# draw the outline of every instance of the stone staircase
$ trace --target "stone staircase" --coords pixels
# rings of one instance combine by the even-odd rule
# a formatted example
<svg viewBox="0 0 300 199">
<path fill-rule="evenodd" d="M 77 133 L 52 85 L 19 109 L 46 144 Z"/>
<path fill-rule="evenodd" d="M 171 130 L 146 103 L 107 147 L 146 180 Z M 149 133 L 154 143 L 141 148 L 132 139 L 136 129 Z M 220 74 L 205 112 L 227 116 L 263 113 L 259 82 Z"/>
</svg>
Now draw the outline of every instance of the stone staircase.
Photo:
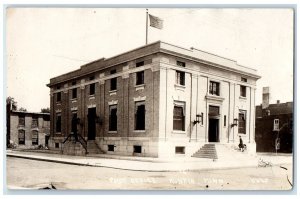
<svg viewBox="0 0 300 199">
<path fill-rule="evenodd" d="M 88 154 L 103 154 L 103 152 L 97 144 L 96 144 L 95 140 L 88 140 L 87 143 L 87 148 Z"/>
<path fill-rule="evenodd" d="M 215 144 L 206 144 L 202 147 L 196 152 L 192 155 L 192 157 L 201 158 L 214 159 L 212 160 L 217 159 L 218 159 L 217 150 L 216 152 Z"/>
</svg>

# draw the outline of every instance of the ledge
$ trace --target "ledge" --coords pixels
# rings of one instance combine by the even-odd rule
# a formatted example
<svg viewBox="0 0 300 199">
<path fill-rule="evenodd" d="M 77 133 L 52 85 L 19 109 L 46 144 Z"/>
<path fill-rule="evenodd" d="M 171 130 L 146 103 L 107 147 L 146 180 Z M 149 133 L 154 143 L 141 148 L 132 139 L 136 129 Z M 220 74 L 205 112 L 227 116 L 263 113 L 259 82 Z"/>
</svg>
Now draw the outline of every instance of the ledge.
<svg viewBox="0 0 300 199">
<path fill-rule="evenodd" d="M 174 85 L 174 86 L 176 90 L 185 91 L 186 86 L 185 85 L 175 84 Z"/>
<path fill-rule="evenodd" d="M 71 99 L 72 104 L 73 103 L 76 103 L 77 102 L 77 98 L 73 98 L 75 99 Z"/>
<path fill-rule="evenodd" d="M 136 91 L 141 90 L 143 90 L 145 88 L 145 84 L 140 84 L 142 85 L 135 85 L 135 89 Z"/>
<path fill-rule="evenodd" d="M 56 102 L 56 105 L 61 105 L 61 102 Z"/>
<path fill-rule="evenodd" d="M 89 95 L 89 98 L 90 100 L 95 99 L 95 95 Z"/>
<path fill-rule="evenodd" d="M 115 131 L 108 131 L 109 134 L 117 134 L 119 132 Z"/>
<path fill-rule="evenodd" d="M 186 131 L 174 130 L 173 129 L 172 133 L 177 134 L 186 134 Z"/>
<path fill-rule="evenodd" d="M 110 92 L 109 90 L 109 94 L 110 96 L 115 95 L 117 94 L 117 90 L 111 90 Z"/>
<path fill-rule="evenodd" d="M 145 133 L 147 131 L 145 130 L 135 130 L 132 132 L 137 133 Z"/>
<path fill-rule="evenodd" d="M 247 98 L 248 97 L 239 96 L 240 101 L 241 100 L 245 100 L 246 102 Z"/>
<path fill-rule="evenodd" d="M 219 96 L 211 95 L 206 95 L 205 98 L 209 100 L 223 101 L 224 101 L 224 98 Z"/>
</svg>

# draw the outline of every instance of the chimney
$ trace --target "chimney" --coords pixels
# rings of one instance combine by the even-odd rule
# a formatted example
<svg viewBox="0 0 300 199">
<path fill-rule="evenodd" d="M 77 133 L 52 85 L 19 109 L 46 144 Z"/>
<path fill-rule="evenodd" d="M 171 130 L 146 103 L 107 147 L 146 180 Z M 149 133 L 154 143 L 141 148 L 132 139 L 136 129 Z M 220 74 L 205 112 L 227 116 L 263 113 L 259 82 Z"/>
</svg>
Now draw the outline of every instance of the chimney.
<svg viewBox="0 0 300 199">
<path fill-rule="evenodd" d="M 277 100 L 277 104 L 281 103 L 280 102 L 280 100 Z"/>
<path fill-rule="evenodd" d="M 262 109 L 265 109 L 269 107 L 270 94 L 270 90 L 269 87 L 263 87 L 263 92 L 262 99 L 263 97 L 262 102 Z"/>
</svg>

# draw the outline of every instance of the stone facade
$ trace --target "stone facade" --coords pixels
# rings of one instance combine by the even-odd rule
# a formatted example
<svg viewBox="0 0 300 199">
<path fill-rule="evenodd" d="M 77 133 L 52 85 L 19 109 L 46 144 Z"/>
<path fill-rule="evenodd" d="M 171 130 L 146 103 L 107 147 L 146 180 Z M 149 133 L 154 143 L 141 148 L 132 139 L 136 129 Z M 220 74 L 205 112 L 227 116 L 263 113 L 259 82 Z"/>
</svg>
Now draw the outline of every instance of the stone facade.
<svg viewBox="0 0 300 199">
<path fill-rule="evenodd" d="M 86 140 L 94 139 L 104 152 L 110 154 L 158 157 L 190 156 L 204 144 L 210 142 L 230 143 L 235 144 L 239 141 L 238 136 L 241 135 L 245 143 L 249 143 L 249 148 L 255 150 L 254 132 L 255 124 L 255 90 L 256 82 L 259 77 L 254 69 L 241 66 L 234 61 L 195 49 L 186 49 L 159 41 L 107 59 L 101 59 L 85 65 L 74 71 L 51 79 L 49 84 L 51 97 L 51 145 L 53 149 L 61 147 L 63 140 L 72 132 L 72 117 L 77 114 L 78 121 L 77 130 Z M 145 106 L 145 128 L 141 130 L 136 130 L 137 111 L 140 103 Z M 109 131 L 110 119 L 110 110 L 112 106 L 117 108 L 117 131 Z M 232 125 L 242 109 L 244 112 L 243 123 L 244 132 L 239 134 L 239 125 Z M 143 84 L 137 85 L 139 73 L 143 71 Z M 175 130 L 174 124 L 178 119 L 181 130 Z M 116 77 L 117 88 L 113 91 L 111 85 Z M 95 93 L 90 95 L 93 85 L 95 85 Z M 174 117 L 176 108 L 179 119 Z M 243 97 L 239 94 L 243 86 Z M 213 109 L 218 111 L 212 115 Z M 217 93 L 212 93 L 214 88 Z M 73 97 L 75 91 L 77 96 Z M 56 129 L 59 124 L 61 128 Z M 93 119 L 89 119 L 92 115 Z"/>
<path fill-rule="evenodd" d="M 34 148 L 40 145 L 44 146 L 47 145 L 46 139 L 50 137 L 50 113 L 35 113 L 29 112 L 11 111 L 10 114 L 10 131 L 9 129 L 10 135 L 10 143 L 14 144 L 17 148 L 24 149 Z M 24 134 L 24 139 L 22 138 Z"/>
</svg>

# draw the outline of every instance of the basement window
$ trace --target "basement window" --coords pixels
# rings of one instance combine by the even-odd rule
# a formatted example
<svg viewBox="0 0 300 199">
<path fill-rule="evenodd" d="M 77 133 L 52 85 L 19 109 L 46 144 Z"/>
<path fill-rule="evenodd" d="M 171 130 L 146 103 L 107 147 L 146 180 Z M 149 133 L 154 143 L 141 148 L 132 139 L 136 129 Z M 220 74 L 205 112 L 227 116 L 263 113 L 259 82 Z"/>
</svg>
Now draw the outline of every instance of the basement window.
<svg viewBox="0 0 300 199">
<path fill-rule="evenodd" d="M 134 151 L 132 152 L 137 153 L 142 153 L 142 146 L 138 145 L 134 145 L 133 147 Z"/>
<path fill-rule="evenodd" d="M 114 147 L 116 146 L 112 145 L 108 145 L 108 151 L 112 151 L 113 152 L 114 151 Z"/>
<path fill-rule="evenodd" d="M 175 149 L 175 154 L 185 154 L 185 147 L 181 146 L 176 146 Z"/>
</svg>

